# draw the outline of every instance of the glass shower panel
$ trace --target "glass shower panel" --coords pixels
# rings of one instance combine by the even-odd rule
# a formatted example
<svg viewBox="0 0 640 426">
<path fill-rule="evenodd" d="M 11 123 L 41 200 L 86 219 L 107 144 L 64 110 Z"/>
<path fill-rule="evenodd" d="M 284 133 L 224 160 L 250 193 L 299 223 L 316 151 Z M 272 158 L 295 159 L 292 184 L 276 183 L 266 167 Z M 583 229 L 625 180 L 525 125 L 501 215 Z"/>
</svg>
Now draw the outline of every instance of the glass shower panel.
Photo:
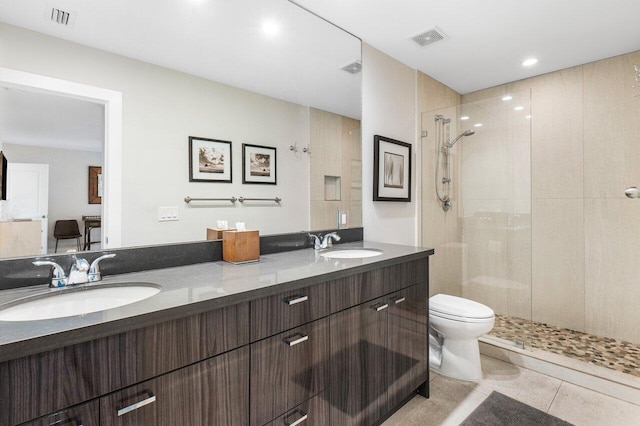
<svg viewBox="0 0 640 426">
<path fill-rule="evenodd" d="M 456 295 L 483 303 L 496 311 L 496 324 L 493 331 L 486 337 L 510 345 L 528 345 L 532 317 L 531 300 L 531 182 L 530 91 L 512 93 L 505 97 L 491 98 L 446 109 L 424 113 L 422 117 L 422 129 L 427 131 L 427 136 L 422 138 L 423 160 L 422 186 L 423 204 L 422 217 L 423 245 L 434 246 L 437 252 L 433 264 L 440 264 L 433 276 L 436 291 Z M 451 120 L 448 140 L 453 140 L 462 133 L 467 132 L 450 150 L 450 171 L 449 196 L 452 206 L 446 213 L 436 195 L 435 185 L 439 185 L 441 194 L 447 192 L 441 176 L 435 177 L 436 160 L 439 156 L 441 169 L 445 166 L 444 151 L 439 155 L 437 150 L 435 120 L 437 114 Z M 440 234 L 434 230 L 431 221 L 441 228 Z"/>
</svg>

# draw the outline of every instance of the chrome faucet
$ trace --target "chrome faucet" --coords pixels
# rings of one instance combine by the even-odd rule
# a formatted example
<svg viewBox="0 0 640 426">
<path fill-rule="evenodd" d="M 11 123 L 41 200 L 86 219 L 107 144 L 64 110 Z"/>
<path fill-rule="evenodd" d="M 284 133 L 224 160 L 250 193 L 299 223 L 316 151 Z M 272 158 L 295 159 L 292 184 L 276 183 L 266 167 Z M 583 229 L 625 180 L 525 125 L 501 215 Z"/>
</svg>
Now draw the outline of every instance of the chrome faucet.
<svg viewBox="0 0 640 426">
<path fill-rule="evenodd" d="M 70 285 L 81 284 L 100 281 L 102 277 L 99 267 L 99 263 L 103 260 L 113 258 L 117 254 L 106 254 L 101 256 L 96 259 L 89 265 L 88 261 L 83 258 L 78 258 L 74 253 L 73 258 L 73 263 L 68 277 L 66 276 L 63 268 L 58 263 L 51 261 L 34 261 L 32 265 L 39 266 L 51 266 L 53 269 L 53 276 L 49 285 L 52 288 L 64 287 Z"/>
<path fill-rule="evenodd" d="M 321 234 L 313 234 L 309 233 L 309 236 L 312 240 L 314 244 L 314 249 L 316 250 L 325 249 L 332 246 L 332 241 L 340 241 L 341 237 L 335 232 L 331 232 L 321 237 Z"/>
<path fill-rule="evenodd" d="M 62 287 L 66 286 L 68 284 L 68 280 L 63 269 L 60 265 L 55 262 L 51 261 L 34 261 L 32 265 L 39 266 L 53 266 L 53 276 L 49 285 L 49 287 L 53 288 Z"/>
<path fill-rule="evenodd" d="M 332 241 L 340 241 L 341 237 L 335 232 L 331 232 L 331 233 L 325 235 L 322 240 L 321 247 L 322 248 L 332 247 Z"/>
<path fill-rule="evenodd" d="M 102 260 L 114 258 L 117 254 L 106 254 L 99 257 L 92 262 L 89 269 L 88 276 L 88 282 L 94 282 L 99 281 L 103 278 L 99 268 L 99 264 Z"/>
</svg>

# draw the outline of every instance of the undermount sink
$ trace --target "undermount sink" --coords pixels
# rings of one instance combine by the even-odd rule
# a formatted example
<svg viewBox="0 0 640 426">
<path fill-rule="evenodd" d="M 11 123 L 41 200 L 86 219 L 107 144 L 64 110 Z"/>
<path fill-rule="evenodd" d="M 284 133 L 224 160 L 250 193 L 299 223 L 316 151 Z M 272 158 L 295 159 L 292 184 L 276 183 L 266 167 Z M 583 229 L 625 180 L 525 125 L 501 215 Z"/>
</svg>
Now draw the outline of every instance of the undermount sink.
<svg viewBox="0 0 640 426">
<path fill-rule="evenodd" d="M 337 249 L 324 251 L 320 253 L 320 255 L 327 258 L 350 259 L 356 259 L 372 257 L 378 256 L 384 253 L 382 250 L 372 249 Z"/>
<path fill-rule="evenodd" d="M 71 286 L 60 289 L 53 289 L 46 293 L 27 297 L 10 302 L 0 306 L 0 321 L 26 321 L 43 320 L 81 315 L 110 309 L 134 303 L 148 298 L 160 292 L 161 287 L 155 284 L 147 283 L 115 283 L 113 284 L 90 284 L 75 287 Z"/>
</svg>

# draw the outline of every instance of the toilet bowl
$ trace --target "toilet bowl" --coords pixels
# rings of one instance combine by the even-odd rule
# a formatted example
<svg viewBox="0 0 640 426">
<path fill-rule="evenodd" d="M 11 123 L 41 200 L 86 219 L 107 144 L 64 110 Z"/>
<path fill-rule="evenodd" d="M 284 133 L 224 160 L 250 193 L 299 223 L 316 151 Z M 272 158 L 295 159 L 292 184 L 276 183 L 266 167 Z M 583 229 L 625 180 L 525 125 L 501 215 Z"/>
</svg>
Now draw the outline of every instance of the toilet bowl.
<svg viewBox="0 0 640 426">
<path fill-rule="evenodd" d="M 429 298 L 429 346 L 430 354 L 429 358 L 430 368 L 439 373 L 453 378 L 472 381 L 482 379 L 478 338 L 487 333 L 493 328 L 495 319 L 494 310 L 480 303 L 454 296 L 442 294 L 438 294 Z"/>
</svg>

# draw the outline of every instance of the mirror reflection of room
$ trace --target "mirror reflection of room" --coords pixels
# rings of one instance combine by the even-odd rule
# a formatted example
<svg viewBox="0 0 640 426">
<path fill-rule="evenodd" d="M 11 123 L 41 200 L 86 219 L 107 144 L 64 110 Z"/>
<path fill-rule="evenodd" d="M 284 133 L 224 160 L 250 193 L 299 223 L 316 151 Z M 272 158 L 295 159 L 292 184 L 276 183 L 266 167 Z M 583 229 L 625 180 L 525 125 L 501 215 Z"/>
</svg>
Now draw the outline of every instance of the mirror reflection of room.
<svg viewBox="0 0 640 426">
<path fill-rule="evenodd" d="M 133 59 L 129 41 L 105 51 L 103 45 L 92 41 L 95 34 L 102 40 L 114 38 L 115 25 L 105 25 L 113 19 L 120 21 L 118 8 L 109 8 L 99 22 L 89 25 L 86 15 L 79 13 L 73 29 L 38 20 L 30 25 L 9 24 L 8 16 L 0 25 L 3 66 L 29 74 L 31 83 L 54 78 L 53 87 L 29 87 L 28 83 L 0 80 L 0 90 L 9 97 L 13 90 L 30 99 L 40 96 L 61 97 L 61 103 L 74 101 L 61 87 L 74 86 L 72 97 L 98 100 L 83 111 L 70 114 L 79 128 L 71 135 L 57 135 L 57 131 L 41 129 L 37 137 L 50 141 L 56 132 L 57 145 L 46 145 L 33 136 L 18 143 L 0 126 L 0 141 L 10 163 L 48 165 L 48 184 L 47 202 L 29 196 L 33 205 L 20 212 L 13 200 L 5 210 L 14 218 L 39 222 L 43 237 L 36 251 L 0 253 L 1 258 L 56 252 L 61 254 L 69 250 L 97 250 L 206 240 L 208 228 L 215 227 L 218 220 L 241 222 L 265 235 L 316 229 L 360 226 L 361 221 L 361 161 L 335 145 L 319 146 L 311 130 L 314 112 L 327 112 L 337 120 L 352 121 L 358 128 L 361 117 L 361 40 L 285 0 L 239 0 L 232 2 L 214 2 L 192 6 L 209 21 L 207 33 L 178 32 L 168 40 L 153 40 L 153 45 L 162 42 L 164 47 L 152 58 L 153 47 L 149 45 L 144 58 Z M 192 182 L 189 178 L 189 137 L 231 141 L 231 182 Z M 277 184 L 262 185 L 242 180 L 243 144 L 273 148 L 277 159 Z M 319 191 L 311 195 L 310 163 L 315 161 L 314 170 L 326 167 L 322 175 L 341 177 L 341 199 L 325 199 L 324 183 L 318 185 Z M 69 140 L 81 137 L 98 118 L 102 118 L 102 149 L 69 145 Z M 64 155 L 45 154 L 45 149 L 76 151 L 65 158 L 82 157 L 73 168 L 49 162 Z M 102 176 L 105 193 L 100 205 L 91 202 L 90 178 Z M 281 199 L 280 203 L 185 202 L 184 199 Z M 360 130 L 350 129 L 352 138 L 340 140 L 359 156 Z M 280 31 L 267 34 L 261 26 L 265 9 Z M 188 6 L 180 10 L 181 19 L 193 19 L 192 10 Z M 322 158 L 334 158 L 330 150 L 340 151 L 342 158 L 331 164 Z M 111 96 L 119 97 L 119 108 L 110 108 Z M 18 122 L 31 130 L 37 130 L 38 123 Z M 119 32 L 116 37 L 123 40 L 138 37 Z M 102 167 L 103 174 L 91 174 L 89 167 Z M 113 122 L 121 122 L 120 128 L 108 130 Z M 89 110 L 97 113 L 97 117 L 84 117 Z M 164 211 L 172 211 L 170 220 L 164 219 Z M 72 175 L 68 183 L 60 174 Z"/>
<path fill-rule="evenodd" d="M 104 114 L 102 105 L 64 97 L 3 87 L 0 91 L 0 127 L 2 131 L 2 152 L 7 161 L 6 200 L 2 201 L 0 226 L 3 230 L 0 239 L 0 257 L 11 257 L 101 249 L 100 228 L 102 205 L 99 195 L 103 160 Z"/>
</svg>

